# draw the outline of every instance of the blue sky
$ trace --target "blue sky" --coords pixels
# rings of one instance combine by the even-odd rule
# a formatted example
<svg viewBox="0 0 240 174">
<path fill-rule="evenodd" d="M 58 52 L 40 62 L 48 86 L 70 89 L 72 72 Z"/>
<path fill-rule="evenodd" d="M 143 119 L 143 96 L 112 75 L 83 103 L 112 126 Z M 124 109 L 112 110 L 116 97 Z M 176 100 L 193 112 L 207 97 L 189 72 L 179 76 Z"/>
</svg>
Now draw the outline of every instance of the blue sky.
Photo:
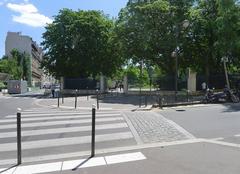
<svg viewBox="0 0 240 174">
<path fill-rule="evenodd" d="M 117 17 L 118 13 L 121 8 L 125 7 L 128 0 L 0 0 L 0 59 L 4 55 L 5 45 L 5 41 L 6 35 L 8 31 L 17 32 L 22 32 L 22 34 L 31 36 L 33 39 L 39 43 L 42 41 L 41 36 L 44 31 L 44 26 L 46 22 L 48 23 L 52 21 L 54 15 L 56 15 L 60 9 L 65 8 L 69 8 L 75 10 L 81 9 L 82 10 L 102 10 L 105 14 L 109 14 L 110 16 Z"/>
</svg>

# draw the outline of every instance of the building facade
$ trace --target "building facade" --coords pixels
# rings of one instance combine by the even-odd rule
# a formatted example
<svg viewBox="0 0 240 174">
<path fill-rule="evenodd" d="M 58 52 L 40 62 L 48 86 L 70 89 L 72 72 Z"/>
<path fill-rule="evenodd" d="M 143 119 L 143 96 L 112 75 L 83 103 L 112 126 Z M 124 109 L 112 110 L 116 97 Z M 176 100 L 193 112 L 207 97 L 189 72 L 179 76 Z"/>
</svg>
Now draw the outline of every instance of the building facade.
<svg viewBox="0 0 240 174">
<path fill-rule="evenodd" d="M 29 55 L 30 56 L 31 66 L 31 79 L 27 79 L 31 82 L 31 85 L 36 86 L 40 86 L 41 84 L 43 73 L 43 72 L 40 68 L 41 60 L 42 62 L 43 53 L 42 48 L 38 46 L 38 44 L 34 41 L 33 41 L 31 37 L 27 36 L 21 34 L 21 32 L 8 32 L 7 35 L 5 43 L 5 55 L 10 57 L 11 56 L 11 52 L 13 49 L 17 49 L 20 53 L 25 53 Z"/>
</svg>

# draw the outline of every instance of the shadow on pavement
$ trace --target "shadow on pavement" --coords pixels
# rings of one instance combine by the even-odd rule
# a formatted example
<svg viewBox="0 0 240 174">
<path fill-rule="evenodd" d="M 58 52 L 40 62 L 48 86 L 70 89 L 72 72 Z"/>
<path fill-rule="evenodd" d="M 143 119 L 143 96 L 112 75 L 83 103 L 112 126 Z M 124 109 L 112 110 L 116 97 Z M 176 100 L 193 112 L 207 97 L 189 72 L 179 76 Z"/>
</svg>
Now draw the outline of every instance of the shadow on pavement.
<svg viewBox="0 0 240 174">
<path fill-rule="evenodd" d="M 83 165 L 89 161 L 92 157 L 91 155 L 90 157 L 89 157 L 78 165 L 74 168 L 73 167 L 72 171 L 75 171 Z"/>
<path fill-rule="evenodd" d="M 7 172 L 12 169 L 20 165 L 15 164 L 17 165 L 14 165 L 2 171 L 0 171 L 0 174 Z"/>
<path fill-rule="evenodd" d="M 240 103 L 228 103 L 226 104 L 222 104 L 227 108 L 222 112 L 240 112 Z"/>
</svg>

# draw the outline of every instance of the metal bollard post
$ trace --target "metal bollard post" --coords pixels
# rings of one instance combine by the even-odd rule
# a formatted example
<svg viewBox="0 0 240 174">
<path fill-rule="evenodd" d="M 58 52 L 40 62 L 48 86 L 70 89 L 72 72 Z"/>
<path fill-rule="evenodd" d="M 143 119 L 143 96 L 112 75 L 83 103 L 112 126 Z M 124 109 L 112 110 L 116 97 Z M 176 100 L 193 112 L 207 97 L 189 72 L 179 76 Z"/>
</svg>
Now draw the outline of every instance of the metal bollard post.
<svg viewBox="0 0 240 174">
<path fill-rule="evenodd" d="M 145 107 L 147 107 L 147 95 L 145 95 Z"/>
<path fill-rule="evenodd" d="M 17 117 L 17 163 L 19 166 L 22 162 L 22 156 L 21 141 L 21 110 L 22 109 L 18 108 Z"/>
<path fill-rule="evenodd" d="M 97 109 L 99 109 L 99 91 L 97 89 Z"/>
<path fill-rule="evenodd" d="M 76 88 L 75 93 L 75 110 L 77 107 L 77 92 L 78 90 Z"/>
<path fill-rule="evenodd" d="M 139 99 L 139 108 L 141 108 L 142 100 L 142 96 L 140 94 Z"/>
<path fill-rule="evenodd" d="M 89 100 L 89 91 L 87 86 L 87 100 Z"/>
<path fill-rule="evenodd" d="M 91 157 L 94 157 L 95 155 L 95 130 L 96 116 L 96 105 L 92 105 L 92 134 L 91 149 Z"/>
<path fill-rule="evenodd" d="M 64 104 L 64 99 L 63 90 L 61 93 L 62 100 L 62 104 Z"/>
<path fill-rule="evenodd" d="M 163 109 L 161 108 L 163 108 L 162 104 L 163 106 L 162 99 L 159 95 L 159 108 Z"/>
<path fill-rule="evenodd" d="M 58 91 L 58 108 L 59 108 L 60 96 L 60 91 Z"/>
</svg>

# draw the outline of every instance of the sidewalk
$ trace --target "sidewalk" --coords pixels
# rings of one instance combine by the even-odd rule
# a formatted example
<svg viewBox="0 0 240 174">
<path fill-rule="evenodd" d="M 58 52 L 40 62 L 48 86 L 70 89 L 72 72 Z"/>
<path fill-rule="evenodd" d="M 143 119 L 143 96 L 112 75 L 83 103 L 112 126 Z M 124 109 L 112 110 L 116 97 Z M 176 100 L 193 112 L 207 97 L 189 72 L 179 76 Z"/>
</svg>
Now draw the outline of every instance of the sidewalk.
<svg viewBox="0 0 240 174">
<path fill-rule="evenodd" d="M 100 110 L 111 110 L 115 109 L 120 110 L 131 110 L 138 109 L 138 105 L 137 105 L 130 103 L 124 103 L 118 99 L 117 99 L 114 101 L 108 101 L 99 99 L 99 106 Z M 77 109 L 92 109 L 92 105 L 95 104 L 97 107 L 97 100 L 94 95 L 94 97 L 89 96 L 89 98 L 86 97 L 88 96 L 78 96 L 77 99 Z M 48 99 L 44 99 L 38 100 L 36 104 L 39 106 L 44 107 L 50 107 L 57 108 L 58 106 L 58 98 L 46 98 Z M 75 97 L 66 97 L 68 98 L 64 98 L 64 102 L 62 104 L 62 98 L 59 98 L 59 108 L 64 109 L 75 109 Z"/>
<path fill-rule="evenodd" d="M 178 145 L 170 144 L 164 144 L 153 147 L 148 147 L 120 152 L 106 153 L 100 154 L 93 158 L 82 158 L 77 160 L 56 162 L 54 163 L 36 164 L 34 165 L 13 167 L 13 168 L 2 174 L 32 174 L 36 173 L 53 174 L 75 174 L 79 173 L 96 174 L 136 174 L 155 174 L 159 173 L 170 174 L 214 174 L 212 173 L 221 174 L 239 174 L 240 171 L 239 160 L 240 153 L 239 148 L 232 148 L 219 144 L 213 143 L 203 140 L 198 141 L 186 142 Z"/>
</svg>

